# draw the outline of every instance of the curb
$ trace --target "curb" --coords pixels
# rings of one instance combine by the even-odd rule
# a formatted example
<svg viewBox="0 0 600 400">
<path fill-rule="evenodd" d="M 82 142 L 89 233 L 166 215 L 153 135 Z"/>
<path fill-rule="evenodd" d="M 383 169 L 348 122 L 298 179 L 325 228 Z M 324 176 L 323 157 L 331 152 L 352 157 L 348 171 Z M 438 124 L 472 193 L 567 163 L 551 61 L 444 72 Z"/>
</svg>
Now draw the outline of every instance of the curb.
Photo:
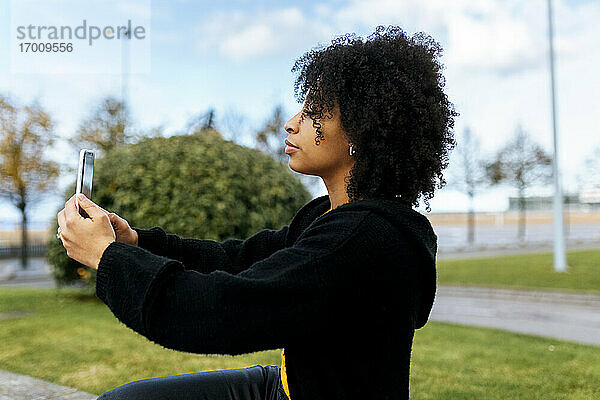
<svg viewBox="0 0 600 400">
<path fill-rule="evenodd" d="M 516 300 L 541 303 L 545 303 L 568 304 L 590 306 L 600 308 L 600 295 L 594 294 L 584 294 L 548 291 L 534 290 L 503 289 L 497 288 L 474 287 L 443 285 L 438 285 L 435 297 L 439 296 L 481 298 L 489 298 L 511 300 Z"/>
</svg>

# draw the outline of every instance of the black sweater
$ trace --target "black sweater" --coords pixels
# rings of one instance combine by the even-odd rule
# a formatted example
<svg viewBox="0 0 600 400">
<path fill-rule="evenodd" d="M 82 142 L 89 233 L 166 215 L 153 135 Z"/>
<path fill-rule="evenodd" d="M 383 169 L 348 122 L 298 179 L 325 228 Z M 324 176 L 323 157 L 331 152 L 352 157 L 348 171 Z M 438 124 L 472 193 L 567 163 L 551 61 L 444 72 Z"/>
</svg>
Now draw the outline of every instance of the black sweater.
<svg viewBox="0 0 600 400">
<path fill-rule="evenodd" d="M 342 399 L 408 399 L 410 356 L 414 330 L 426 325 L 437 288 L 435 270 L 437 239 L 427 218 L 409 206 L 393 200 L 371 198 L 344 204 L 323 215 L 330 207 L 329 197 L 325 195 L 311 200 L 300 209 L 289 224 L 278 230 L 265 229 L 246 239 L 229 239 L 221 241 L 181 238 L 156 227 L 147 230 L 134 228 L 138 233 L 138 246 L 113 241 L 104 252 L 97 271 L 96 294 L 125 325 L 166 348 L 194 353 L 235 355 L 285 347 L 285 360 L 291 400 Z"/>
</svg>

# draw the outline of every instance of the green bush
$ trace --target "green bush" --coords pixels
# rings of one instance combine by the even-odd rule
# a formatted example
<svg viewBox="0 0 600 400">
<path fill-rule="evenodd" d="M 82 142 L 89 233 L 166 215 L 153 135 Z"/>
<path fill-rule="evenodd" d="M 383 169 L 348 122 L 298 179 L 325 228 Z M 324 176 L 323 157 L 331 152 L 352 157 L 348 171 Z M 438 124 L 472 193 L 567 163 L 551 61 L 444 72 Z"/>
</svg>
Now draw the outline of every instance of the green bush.
<svg viewBox="0 0 600 400">
<path fill-rule="evenodd" d="M 108 211 L 114 212 L 128 221 L 130 226 L 145 229 L 158 225 L 167 232 L 190 238 L 221 240 L 229 238 L 246 238 L 264 228 L 277 229 L 289 223 L 299 208 L 311 199 L 311 195 L 286 166 L 259 151 L 224 140 L 215 132 L 204 132 L 203 134 L 145 138 L 136 144 L 124 145 L 96 160 L 94 170 L 92 200 Z M 56 239 L 54 229 L 48 246 L 47 259 L 53 270 L 53 276 L 59 286 L 83 279 L 91 291 L 95 286 L 96 271 L 68 257 L 60 240 Z M 75 193 L 75 182 L 64 194 L 65 202 Z M 64 207 L 64 201 L 57 209 L 56 214 Z M 58 228 L 56 216 L 52 224 Z"/>
</svg>

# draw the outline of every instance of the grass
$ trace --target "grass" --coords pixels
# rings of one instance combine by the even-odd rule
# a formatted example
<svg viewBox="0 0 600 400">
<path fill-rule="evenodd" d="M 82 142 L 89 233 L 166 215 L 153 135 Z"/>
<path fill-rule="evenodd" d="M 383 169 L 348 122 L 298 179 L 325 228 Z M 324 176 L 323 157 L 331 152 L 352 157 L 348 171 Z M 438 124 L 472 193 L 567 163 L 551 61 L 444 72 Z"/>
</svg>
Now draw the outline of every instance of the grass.
<svg viewBox="0 0 600 400">
<path fill-rule="evenodd" d="M 564 341 L 502 331 L 494 329 L 469 327 L 455 324 L 430 322 L 422 329 L 416 332 L 411 365 L 411 399 L 423 400 L 428 399 L 542 399 L 546 400 L 563 399 L 600 399 L 600 347 L 580 345 Z"/>
<path fill-rule="evenodd" d="M 242 368 L 254 365 L 280 365 L 280 349 L 235 356 L 199 355 L 168 350 L 149 341 L 120 323 L 106 306 L 93 297 L 85 296 L 75 289 L 58 290 L 8 288 L 0 290 L 0 313 L 21 311 L 31 313 L 10 319 L 0 319 L 0 369 L 31 376 L 98 395 L 115 387 L 134 380 L 210 370 Z M 468 327 L 440 322 L 430 322 L 415 335 L 411 365 L 411 399 L 419 400 L 432 399 L 583 399 L 600 398 L 600 347 L 581 345 L 563 341 L 510 333 L 492 329 Z"/>
<path fill-rule="evenodd" d="M 553 267 L 553 253 L 511 255 L 498 257 L 449 260 L 441 260 L 437 261 L 438 284 L 495 287 L 507 287 L 523 289 L 533 289 L 556 290 L 571 292 L 583 292 L 600 294 L 600 250 L 567 251 L 568 272 L 554 272 Z"/>
</svg>

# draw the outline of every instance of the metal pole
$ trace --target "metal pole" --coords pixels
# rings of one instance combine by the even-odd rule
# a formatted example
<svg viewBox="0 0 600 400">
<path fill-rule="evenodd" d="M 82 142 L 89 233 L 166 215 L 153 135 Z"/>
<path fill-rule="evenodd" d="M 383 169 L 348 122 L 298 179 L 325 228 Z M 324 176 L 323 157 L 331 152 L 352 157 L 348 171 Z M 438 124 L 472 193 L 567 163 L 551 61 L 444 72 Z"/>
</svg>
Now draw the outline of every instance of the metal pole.
<svg viewBox="0 0 600 400">
<path fill-rule="evenodd" d="M 125 37 L 121 39 L 121 58 L 122 62 L 121 73 L 121 100 L 123 103 L 127 103 L 128 98 L 128 89 L 129 67 L 129 61 L 130 63 L 129 55 L 129 50 L 131 34 L 128 29 L 125 33 Z"/>
<path fill-rule="evenodd" d="M 563 224 L 563 199 L 560 179 L 559 160 L 557 131 L 556 116 L 556 106 L 554 60 L 553 39 L 552 0 L 548 0 L 549 47 L 552 100 L 553 139 L 554 156 L 553 157 L 553 175 L 554 187 L 553 210 L 553 226 L 554 230 L 553 243 L 554 267 L 555 271 L 565 272 L 567 270 L 564 235 Z"/>
</svg>

